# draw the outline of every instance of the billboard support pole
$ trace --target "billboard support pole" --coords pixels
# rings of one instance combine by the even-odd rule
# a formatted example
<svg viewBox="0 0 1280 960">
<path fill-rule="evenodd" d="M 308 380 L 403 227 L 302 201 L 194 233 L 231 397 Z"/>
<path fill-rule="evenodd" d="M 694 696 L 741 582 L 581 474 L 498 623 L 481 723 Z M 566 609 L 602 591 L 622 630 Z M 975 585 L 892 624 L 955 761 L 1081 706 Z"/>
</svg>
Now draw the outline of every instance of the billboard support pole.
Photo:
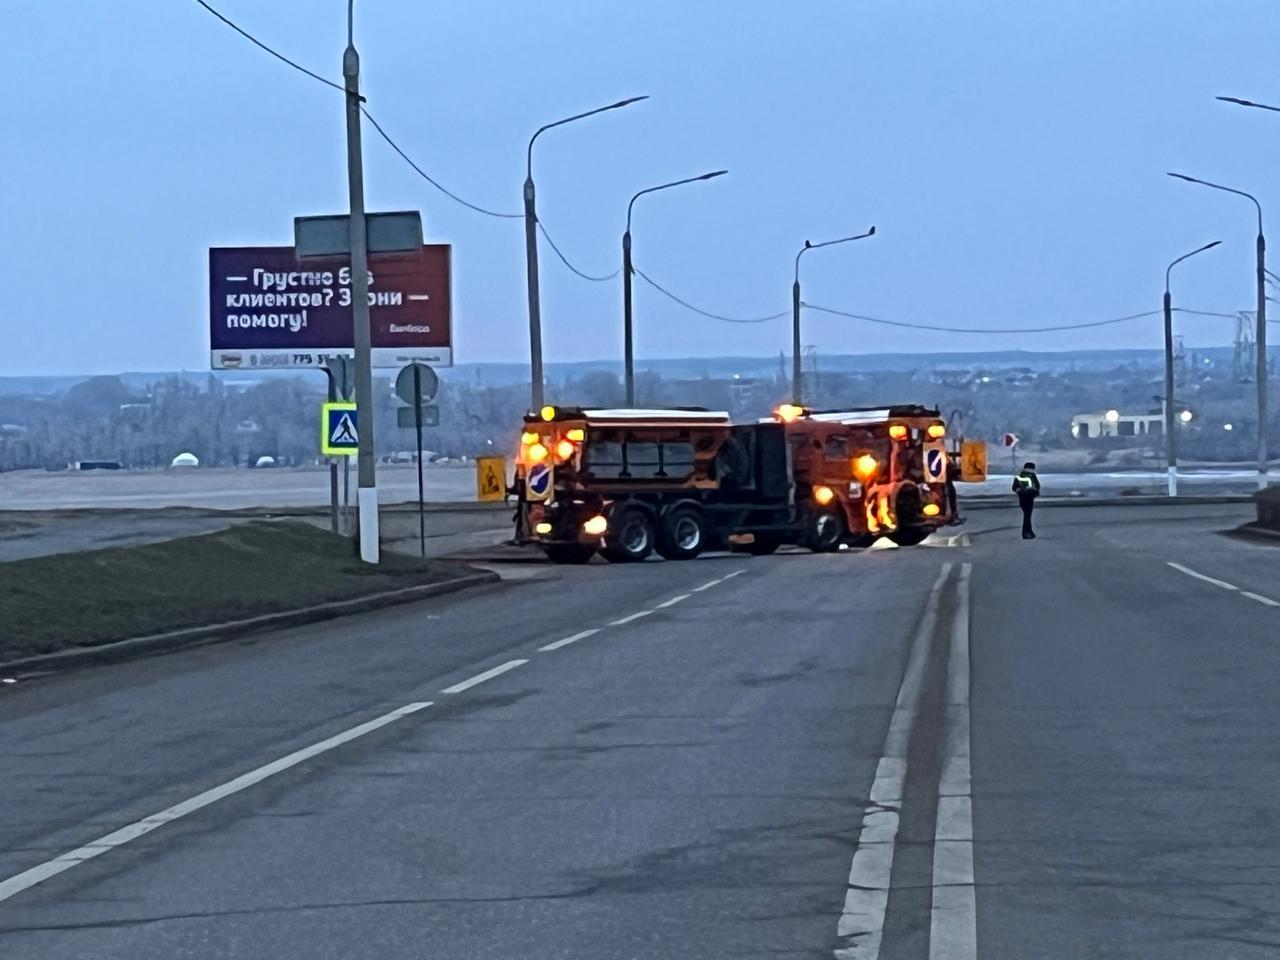
<svg viewBox="0 0 1280 960">
<path fill-rule="evenodd" d="M 355 381 L 357 410 L 361 412 L 358 445 L 357 495 L 359 554 L 364 563 L 379 563 L 379 523 L 374 451 L 374 420 L 368 279 L 367 225 L 365 216 L 361 140 L 361 98 L 359 92 L 359 57 L 353 42 L 352 13 L 353 0 L 348 1 L 348 42 L 343 57 L 343 72 L 346 95 L 346 134 L 350 207 L 349 220 L 351 251 L 350 282 L 354 328 Z"/>
<path fill-rule="evenodd" d="M 331 529 L 334 534 L 340 533 L 339 514 L 338 485 L 338 469 L 337 462 L 330 457 L 329 467 L 330 481 L 330 501 Z M 337 400 L 336 378 L 334 372 L 326 365 L 325 370 L 328 385 L 327 394 L 329 402 L 333 402 Z"/>
<path fill-rule="evenodd" d="M 422 431 L 423 427 L 422 416 L 421 365 L 414 363 L 413 367 L 414 379 L 414 416 L 417 448 L 416 452 L 420 541 L 421 556 L 426 558 L 425 545 L 424 479 Z"/>
</svg>

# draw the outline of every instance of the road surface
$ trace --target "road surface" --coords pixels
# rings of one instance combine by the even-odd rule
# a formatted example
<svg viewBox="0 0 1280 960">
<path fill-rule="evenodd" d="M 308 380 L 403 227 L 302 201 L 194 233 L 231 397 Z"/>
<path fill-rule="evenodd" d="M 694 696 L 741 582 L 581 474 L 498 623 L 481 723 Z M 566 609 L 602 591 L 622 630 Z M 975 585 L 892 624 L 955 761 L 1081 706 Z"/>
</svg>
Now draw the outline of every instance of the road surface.
<svg viewBox="0 0 1280 960">
<path fill-rule="evenodd" d="M 0 792 L 0 955 L 31 960 L 458 958 L 926 958 L 1015 960 L 1273 958 L 1280 949 L 1280 829 L 1275 798 L 1279 784 L 1280 550 L 1218 533 L 1250 517 L 1247 505 L 1177 507 L 1103 507 L 1043 512 L 1038 541 L 1018 540 L 1016 512 L 983 511 L 947 546 L 828 555 L 714 556 L 693 562 L 544 569 L 492 589 L 122 665 L 0 686 L 0 742 L 7 788 Z"/>
</svg>

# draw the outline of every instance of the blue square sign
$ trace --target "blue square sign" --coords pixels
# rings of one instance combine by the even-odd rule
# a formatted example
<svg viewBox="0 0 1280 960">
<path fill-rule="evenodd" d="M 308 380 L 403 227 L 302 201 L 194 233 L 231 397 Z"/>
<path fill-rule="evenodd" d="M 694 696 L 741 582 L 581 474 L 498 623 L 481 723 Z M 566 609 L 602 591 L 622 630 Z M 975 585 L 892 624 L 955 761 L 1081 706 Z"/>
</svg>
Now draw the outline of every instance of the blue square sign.
<svg viewBox="0 0 1280 960">
<path fill-rule="evenodd" d="M 321 430 L 321 450 L 325 456 L 355 456 L 358 451 L 357 407 L 355 403 L 347 402 L 329 402 L 322 405 Z"/>
</svg>

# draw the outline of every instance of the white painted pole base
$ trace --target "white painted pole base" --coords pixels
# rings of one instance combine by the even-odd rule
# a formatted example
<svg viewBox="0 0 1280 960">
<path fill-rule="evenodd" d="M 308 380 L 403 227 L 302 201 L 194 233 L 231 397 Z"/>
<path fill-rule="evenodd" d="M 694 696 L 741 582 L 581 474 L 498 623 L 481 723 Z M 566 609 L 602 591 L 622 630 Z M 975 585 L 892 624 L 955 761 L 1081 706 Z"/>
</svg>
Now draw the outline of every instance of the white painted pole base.
<svg viewBox="0 0 1280 960">
<path fill-rule="evenodd" d="M 379 521 L 377 488 L 360 486 L 357 493 L 360 547 L 360 556 L 363 561 L 372 564 L 377 564 L 380 558 L 379 545 Z"/>
<path fill-rule="evenodd" d="M 1261 490 L 1265 489 L 1268 485 L 1269 479 L 1268 473 L 1264 471 L 1260 471 L 1258 474 L 1258 489 Z"/>
<path fill-rule="evenodd" d="M 1170 466 L 1167 468 L 1168 478 L 1168 497 L 1177 497 L 1177 470 L 1175 466 Z"/>
</svg>

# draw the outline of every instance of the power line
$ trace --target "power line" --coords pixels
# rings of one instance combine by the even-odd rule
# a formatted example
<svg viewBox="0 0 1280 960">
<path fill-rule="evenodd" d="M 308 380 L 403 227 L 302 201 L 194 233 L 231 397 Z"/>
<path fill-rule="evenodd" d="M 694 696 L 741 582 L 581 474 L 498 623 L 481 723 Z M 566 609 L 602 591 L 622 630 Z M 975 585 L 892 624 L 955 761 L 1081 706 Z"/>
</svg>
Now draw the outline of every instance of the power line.
<svg viewBox="0 0 1280 960">
<path fill-rule="evenodd" d="M 388 145 L 422 178 L 450 199 L 476 212 L 497 218 L 518 219 L 524 215 L 496 212 L 472 203 L 449 190 L 429 175 L 404 152 L 363 105 L 362 98 L 361 112 Z M 295 62 L 264 43 L 211 6 L 206 0 L 195 0 L 195 2 L 220 21 L 265 52 L 305 75 L 346 94 L 345 86 L 329 80 Z"/>
<path fill-rule="evenodd" d="M 596 276 L 587 274 L 580 270 L 571 263 L 555 243 L 540 220 L 538 220 L 537 227 L 562 263 L 571 271 L 580 278 L 593 282 L 606 282 L 616 278 L 622 270 L 618 269 L 606 276 Z"/>
<path fill-rule="evenodd" d="M 500 219 L 522 219 L 523 213 L 503 213 L 484 208 L 468 201 L 449 190 L 429 175 L 402 150 L 400 146 L 391 138 L 367 109 L 362 106 L 361 112 L 387 144 L 423 179 L 446 196 L 465 207 L 482 214 Z"/>
<path fill-rule="evenodd" d="M 717 314 L 702 309 L 682 299 L 670 291 L 664 288 L 638 268 L 633 267 L 634 272 L 654 288 L 678 304 L 695 313 L 708 318 L 724 322 L 743 324 L 754 324 L 772 321 L 788 316 L 788 310 L 766 316 L 754 318 L 740 318 Z"/>
<path fill-rule="evenodd" d="M 827 308 L 806 302 L 802 306 L 823 313 L 878 324 L 903 328 L 952 333 L 977 334 L 1022 334 L 1067 331 L 1112 325 L 1159 315 L 1163 312 L 1156 310 L 1105 320 L 1081 323 L 1027 328 L 970 328 L 950 327 L 890 320 Z"/>
<path fill-rule="evenodd" d="M 304 67 L 275 50 L 252 35 L 215 9 L 204 0 L 195 0 L 195 2 L 216 18 L 246 39 L 270 55 L 298 71 L 325 85 L 346 93 L 345 87 L 341 84 L 332 81 Z"/>
</svg>

